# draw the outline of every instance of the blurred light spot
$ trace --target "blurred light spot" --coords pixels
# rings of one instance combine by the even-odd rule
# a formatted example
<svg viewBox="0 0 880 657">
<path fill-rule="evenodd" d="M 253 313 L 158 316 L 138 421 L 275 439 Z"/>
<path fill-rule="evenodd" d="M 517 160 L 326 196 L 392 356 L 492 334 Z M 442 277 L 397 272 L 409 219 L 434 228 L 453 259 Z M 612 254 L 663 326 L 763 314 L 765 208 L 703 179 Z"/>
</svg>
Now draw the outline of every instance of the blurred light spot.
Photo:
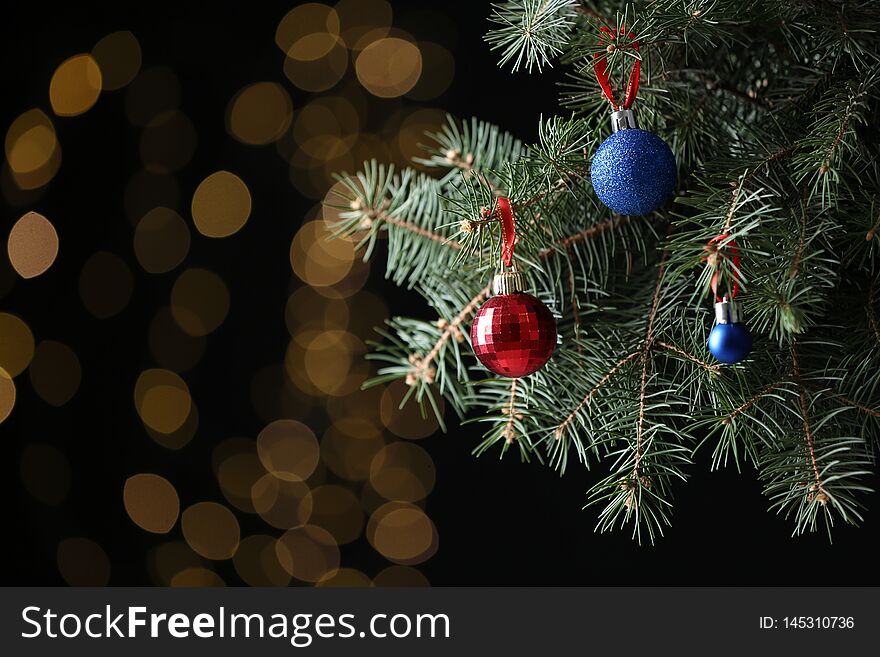
<svg viewBox="0 0 880 657">
<path fill-rule="evenodd" d="M 392 6 L 385 0 L 340 0 L 334 7 L 340 19 L 342 37 L 355 52 L 362 49 L 369 43 L 388 34 L 392 21 Z"/>
<path fill-rule="evenodd" d="M 68 495 L 70 488 L 72 476 L 70 465 L 64 454 L 54 447 L 45 444 L 33 443 L 26 446 L 22 452 L 20 464 L 20 474 L 23 485 L 30 495 L 39 501 L 52 506 L 60 505 Z"/>
<path fill-rule="evenodd" d="M 29 374 L 32 385 L 39 396 L 52 406 L 61 406 L 68 402 L 75 394 L 81 382 L 81 367 L 79 359 L 69 347 L 59 342 L 49 340 L 41 342 L 37 345 L 33 359 L 29 367 Z"/>
<path fill-rule="evenodd" d="M 330 533 L 316 525 L 303 525 L 289 530 L 276 541 L 276 551 L 279 561 L 285 570 L 297 579 L 307 582 L 317 582 L 333 573 L 338 569 L 340 561 L 339 549 Z"/>
<path fill-rule="evenodd" d="M 393 500 L 415 502 L 425 498 L 433 489 L 436 479 L 435 465 L 427 451 L 411 443 L 398 442 L 385 446 L 373 459 L 370 472 L 370 483 L 377 492 L 388 500 Z"/>
<path fill-rule="evenodd" d="M 299 389 L 310 395 L 317 396 L 349 394 L 361 386 L 367 375 L 366 363 L 359 358 L 366 350 L 365 346 L 354 336 L 344 331 L 311 331 L 299 332 L 291 341 L 286 352 L 285 363 L 289 377 Z"/>
<path fill-rule="evenodd" d="M 169 434 L 177 430 L 183 425 L 190 413 L 192 401 L 188 386 L 178 375 L 168 370 L 160 369 L 150 369 L 141 373 L 135 385 L 134 397 L 136 409 L 144 424 L 158 432 Z"/>
<path fill-rule="evenodd" d="M 227 171 L 219 171 L 210 175 L 201 182 L 194 193 L 191 208 L 193 217 L 197 230 L 205 236 L 218 238 L 232 235 L 241 229 L 248 220 L 251 210 L 251 196 L 247 186 L 238 176 Z"/>
<path fill-rule="evenodd" d="M 315 59 L 298 59 L 287 57 L 284 63 L 283 70 L 286 77 L 298 88 L 304 91 L 315 93 L 326 91 L 336 85 L 342 78 L 348 68 L 348 51 L 341 39 L 328 34 L 327 40 L 322 43 L 332 45 L 325 55 Z"/>
<path fill-rule="evenodd" d="M 216 330 L 224 321 L 229 311 L 230 300 L 228 291 L 224 282 L 217 274 L 207 270 L 192 267 L 183 272 L 175 282 L 172 289 L 170 306 L 173 317 L 182 330 L 191 336 L 204 336 Z"/>
<path fill-rule="evenodd" d="M 429 582 L 425 576 L 415 568 L 407 566 L 395 565 L 386 568 L 377 574 L 373 581 L 373 585 L 377 587 L 426 587 L 430 586 Z"/>
<path fill-rule="evenodd" d="M 201 359 L 205 351 L 205 338 L 201 336 L 192 336 L 183 331 L 173 318 L 170 309 L 166 307 L 159 310 L 150 325 L 148 339 L 151 354 L 160 366 L 178 373 L 186 372 L 195 366 Z"/>
<path fill-rule="evenodd" d="M 123 500 L 126 511 L 133 522 L 141 528 L 151 533 L 164 534 L 170 531 L 177 521 L 180 509 L 179 497 L 175 488 L 167 479 L 156 474 L 145 473 L 132 476 L 125 481 L 123 493 Z"/>
<path fill-rule="evenodd" d="M 325 577 L 316 583 L 316 587 L 343 588 L 366 588 L 372 585 L 370 578 L 362 572 L 351 568 L 340 568 L 334 573 Z"/>
<path fill-rule="evenodd" d="M 166 207 L 157 207 L 152 209 L 141 218 L 136 228 L 134 238 L 134 250 L 138 261 L 146 272 L 157 274 L 168 272 L 178 266 L 185 258 L 189 250 L 190 242 L 190 232 L 186 223 L 178 213 Z"/>
<path fill-rule="evenodd" d="M 18 174 L 29 174 L 47 166 L 58 147 L 58 143 L 54 127 L 50 119 L 42 110 L 32 109 L 23 113 L 13 121 L 7 132 L 5 140 L 5 151 L 8 163 L 13 173 Z"/>
<path fill-rule="evenodd" d="M 268 473 L 254 484 L 251 495 L 254 507 L 261 518 L 271 526 L 281 529 L 288 529 L 307 523 L 311 515 L 313 503 L 310 488 L 301 480 L 281 480 Z"/>
<path fill-rule="evenodd" d="M 200 557 L 193 552 L 191 548 L 182 541 L 169 541 L 158 545 L 148 553 L 148 566 L 156 584 L 163 586 L 169 586 L 174 575 L 188 568 L 200 567 L 203 563 Z"/>
<path fill-rule="evenodd" d="M 311 2 L 302 4 L 290 10 L 281 20 L 276 30 L 275 41 L 283 53 L 287 54 L 303 39 L 318 33 L 327 33 L 338 36 L 340 27 L 339 18 L 335 10 L 324 4 Z"/>
<path fill-rule="evenodd" d="M 318 293 L 312 288 L 308 286 L 299 287 L 288 299 L 285 308 L 285 321 L 291 337 L 306 328 L 329 329 L 345 329 L 349 322 L 349 308 L 345 300 L 338 293 L 333 296 L 325 296 Z"/>
<path fill-rule="evenodd" d="M 249 451 L 244 451 L 233 453 L 223 460 L 217 468 L 217 479 L 223 494 L 230 503 L 240 510 L 249 513 L 256 513 L 252 498 L 252 490 L 254 486 L 266 473 L 259 459 L 255 453 L 253 441 L 241 444 L 242 450 L 246 446 Z"/>
<path fill-rule="evenodd" d="M 299 111 L 293 129 L 293 136 L 295 141 L 310 157 L 324 160 L 331 159 L 332 153 L 323 152 L 320 148 L 321 144 L 332 147 L 339 153 L 346 152 L 352 147 L 360 126 L 360 117 L 351 102 L 341 96 L 320 97 L 310 102 Z"/>
<path fill-rule="evenodd" d="M 35 212 L 28 212 L 19 219 L 13 226 L 10 232 L 7 247 L 9 260 L 12 266 L 21 277 L 27 279 L 38 276 L 49 269 L 57 257 L 59 249 L 59 242 L 58 235 L 53 225 L 42 215 Z"/>
<path fill-rule="evenodd" d="M 0 367 L 0 423 L 6 420 L 12 412 L 16 399 L 16 388 L 13 380 L 6 370 Z"/>
<path fill-rule="evenodd" d="M 118 31 L 109 34 L 102 38 L 94 47 L 91 54 L 99 66 L 102 76 L 102 89 L 107 90 L 117 90 L 129 84 L 137 74 L 142 62 L 142 54 L 139 42 L 131 31 Z"/>
<path fill-rule="evenodd" d="M 158 444 L 168 449 L 177 450 L 181 449 L 189 443 L 195 436 L 198 429 L 199 419 L 199 412 L 194 402 L 186 419 L 182 425 L 174 431 L 169 433 L 163 433 L 155 430 L 150 427 L 145 425 L 145 429 L 152 439 Z"/>
<path fill-rule="evenodd" d="M 326 430 L 321 443 L 321 455 L 323 460 L 334 473 L 344 479 L 351 481 L 365 481 L 369 476 L 371 463 L 376 453 L 384 447 L 385 443 L 379 430 L 372 424 L 360 418 L 352 417 L 337 420 Z"/>
<path fill-rule="evenodd" d="M 420 508 L 401 502 L 391 502 L 381 507 L 371 516 L 367 529 L 367 538 L 374 548 L 387 559 L 409 565 L 422 562 L 433 556 L 437 548 L 437 533 L 433 523 Z"/>
<path fill-rule="evenodd" d="M 253 587 L 272 586 L 288 586 L 291 576 L 282 566 L 277 557 L 274 538 L 266 535 L 253 535 L 243 539 L 233 558 L 234 567 L 240 578 L 248 585 Z"/>
<path fill-rule="evenodd" d="M 195 129 L 190 119 L 180 111 L 172 110 L 160 114 L 150 120 L 142 131 L 140 145 L 140 154 L 145 169 L 149 171 L 164 174 L 176 172 L 190 161 L 195 151 L 197 139 Z"/>
<path fill-rule="evenodd" d="M 317 439 L 309 427 L 294 420 L 278 420 L 271 423 L 262 430 L 257 439 L 257 452 L 266 471 L 281 479 L 291 481 L 308 479 L 317 465 L 319 457 L 319 448 Z"/>
<path fill-rule="evenodd" d="M 333 285 L 343 279 L 351 269 L 355 254 L 354 243 L 344 239 L 330 239 L 330 232 L 322 221 L 309 221 L 302 226 L 292 241 L 290 249 L 290 260 L 292 269 L 304 282 L 316 287 Z"/>
<path fill-rule="evenodd" d="M 414 160 L 428 156 L 427 148 L 436 145 L 435 141 L 427 135 L 439 132 L 446 123 L 448 117 L 444 111 L 436 109 L 424 108 L 411 113 L 402 121 L 395 139 L 395 146 L 403 162 L 414 163 L 417 168 L 422 168 L 421 164 Z"/>
<path fill-rule="evenodd" d="M 124 196 L 125 213 L 133 225 L 139 222 L 145 214 L 157 207 L 177 208 L 179 201 L 179 188 L 176 180 L 172 175 L 155 173 L 145 170 L 140 170 L 132 176 L 125 187 Z"/>
<path fill-rule="evenodd" d="M 100 545 L 90 539 L 82 538 L 66 538 L 59 543 L 56 553 L 59 572 L 69 586 L 78 587 L 103 587 L 108 584 L 110 576 L 110 563 L 106 553 Z"/>
<path fill-rule="evenodd" d="M 377 431 L 376 427 L 381 426 L 381 421 L 379 415 L 379 402 L 384 389 L 383 385 L 377 385 L 338 397 L 328 397 L 325 404 L 325 410 L 329 418 L 333 421 L 344 421 L 348 418 L 357 418 L 371 426 Z"/>
<path fill-rule="evenodd" d="M 181 571 L 174 575 L 170 583 L 170 587 L 189 588 L 220 587 L 224 587 L 225 583 L 219 575 L 213 571 L 202 567 L 192 567 Z"/>
<path fill-rule="evenodd" d="M 27 368 L 34 355 L 34 337 L 27 325 L 17 316 L 7 313 L 0 312 L 0 367 L 11 377 L 16 377 Z"/>
<path fill-rule="evenodd" d="M 422 73 L 416 85 L 406 94 L 408 98 L 418 101 L 426 101 L 436 98 L 446 91 L 452 82 L 455 72 L 455 61 L 451 52 L 446 48 L 438 44 L 427 41 L 420 41 L 418 45 L 422 58 Z"/>
<path fill-rule="evenodd" d="M 381 418 L 383 423 L 391 432 L 400 437 L 411 439 L 419 439 L 427 437 L 435 433 L 439 426 L 433 410 L 429 407 L 423 411 L 418 403 L 410 398 L 401 410 L 400 404 L 409 391 L 409 387 L 401 379 L 390 384 L 383 393 L 380 404 Z M 442 396 L 438 395 L 435 390 L 434 395 L 441 413 L 445 410 Z"/>
<path fill-rule="evenodd" d="M 410 91 L 418 81 L 422 70 L 422 57 L 418 47 L 409 41 L 400 38 L 392 37 L 379 39 L 367 45 L 357 57 L 355 64 L 358 81 L 373 95 L 384 98 L 398 97 Z"/>
<path fill-rule="evenodd" d="M 80 54 L 72 57 L 63 62 L 55 71 L 50 82 L 49 93 L 50 103 L 56 115 L 63 116 L 74 116 L 84 113 L 94 105 L 100 94 L 102 87 L 102 77 L 100 68 L 94 58 L 88 54 Z"/>
<path fill-rule="evenodd" d="M 129 266 L 120 257 L 105 251 L 98 251 L 86 262 L 80 274 L 79 289 L 84 306 L 92 315 L 99 319 L 105 319 L 116 315 L 126 307 L 132 295 L 134 282 Z"/>
<path fill-rule="evenodd" d="M 181 517 L 181 524 L 184 537 L 192 549 L 203 557 L 214 560 L 222 560 L 231 558 L 237 550 L 240 538 L 240 529 L 237 519 L 229 509 L 219 504 L 212 502 L 203 502 L 192 505 L 184 511 Z"/>
<path fill-rule="evenodd" d="M 338 544 L 342 545 L 353 542 L 361 536 L 364 526 L 364 515 L 357 497 L 351 490 L 338 485 L 324 485 L 316 488 L 312 491 L 312 509 L 311 522 L 324 528 L 330 532 Z"/>
<path fill-rule="evenodd" d="M 134 125 L 145 126 L 155 117 L 167 111 L 178 109 L 180 102 L 180 84 L 175 74 L 169 67 L 154 67 L 142 71 L 131 83 L 126 92 L 125 107 L 128 120 Z"/>
<path fill-rule="evenodd" d="M 250 85 L 241 90 L 232 100 L 227 115 L 227 125 L 229 133 L 243 143 L 254 145 L 264 145 L 275 141 L 281 137 L 291 124 L 293 106 L 289 94 L 281 85 L 273 82 L 258 82 Z"/>
</svg>

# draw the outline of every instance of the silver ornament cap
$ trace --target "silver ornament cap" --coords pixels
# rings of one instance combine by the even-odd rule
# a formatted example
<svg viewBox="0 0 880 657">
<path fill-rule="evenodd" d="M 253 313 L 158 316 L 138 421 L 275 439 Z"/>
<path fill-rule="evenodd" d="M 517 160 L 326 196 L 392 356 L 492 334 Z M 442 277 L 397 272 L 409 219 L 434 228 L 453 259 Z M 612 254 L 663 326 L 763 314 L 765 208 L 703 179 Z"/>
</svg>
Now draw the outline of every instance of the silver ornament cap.
<svg viewBox="0 0 880 657">
<path fill-rule="evenodd" d="M 632 109 L 622 109 L 614 112 L 611 115 L 612 132 L 615 133 L 621 130 L 631 128 L 638 128 L 637 120 Z"/>
<path fill-rule="evenodd" d="M 721 300 L 715 303 L 715 315 L 717 324 L 731 324 L 740 323 L 741 317 L 738 307 L 730 297 L 726 295 Z"/>
<path fill-rule="evenodd" d="M 493 295 L 504 295 L 524 292 L 526 287 L 526 283 L 524 275 L 517 271 L 504 271 L 494 275 L 492 287 Z"/>
</svg>

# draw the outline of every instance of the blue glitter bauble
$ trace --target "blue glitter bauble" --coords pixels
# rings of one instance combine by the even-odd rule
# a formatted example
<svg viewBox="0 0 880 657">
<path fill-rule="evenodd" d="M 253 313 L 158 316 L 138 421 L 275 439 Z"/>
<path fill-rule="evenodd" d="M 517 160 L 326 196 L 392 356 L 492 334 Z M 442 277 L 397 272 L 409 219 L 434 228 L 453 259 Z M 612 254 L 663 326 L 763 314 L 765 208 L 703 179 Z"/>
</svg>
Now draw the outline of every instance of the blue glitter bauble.
<svg viewBox="0 0 880 657">
<path fill-rule="evenodd" d="M 752 349 L 752 337 L 747 327 L 740 323 L 730 323 L 728 324 L 716 324 L 710 333 L 708 340 L 708 347 L 711 354 L 720 362 L 730 364 L 739 362 L 746 358 Z"/>
<path fill-rule="evenodd" d="M 602 143 L 592 159 L 591 170 L 592 183 L 598 197 L 608 208 L 621 215 L 645 215 L 661 207 L 672 195 L 676 179 L 676 164 L 671 149 L 661 138 L 649 132 L 636 128 L 627 128 L 614 133 Z"/>
</svg>

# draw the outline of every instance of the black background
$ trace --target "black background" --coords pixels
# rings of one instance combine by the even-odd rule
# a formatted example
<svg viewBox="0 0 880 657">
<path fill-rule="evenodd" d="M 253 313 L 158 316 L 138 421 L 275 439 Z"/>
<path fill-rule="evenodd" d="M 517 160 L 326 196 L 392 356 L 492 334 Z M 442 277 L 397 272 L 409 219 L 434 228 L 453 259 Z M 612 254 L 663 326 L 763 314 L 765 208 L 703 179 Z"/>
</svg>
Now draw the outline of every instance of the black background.
<svg viewBox="0 0 880 657">
<path fill-rule="evenodd" d="M 223 119 L 227 102 L 245 83 L 274 79 L 286 85 L 298 107 L 306 95 L 290 87 L 281 74 L 282 55 L 273 42 L 275 26 L 294 2 L 260 2 L 6 3 L 0 33 L 3 127 L 32 106 L 48 107 L 48 82 L 57 64 L 115 30 L 133 30 L 143 48 L 144 66 L 169 65 L 182 81 L 182 109 L 195 123 L 199 141 L 194 159 L 178 176 L 183 204 L 206 173 L 228 167 L 248 182 L 255 203 L 250 224 L 232 240 L 193 240 L 187 263 L 215 269 L 226 279 L 235 307 L 221 331 L 209 337 L 209 356 L 186 377 L 195 397 L 203 400 L 199 432 L 190 449 L 173 455 L 147 439 L 129 401 L 136 374 L 152 365 L 146 345 L 147 328 L 155 310 L 166 303 L 173 276 L 158 280 L 134 267 L 135 295 L 124 313 L 100 323 L 89 316 L 80 303 L 76 282 L 82 264 L 95 250 L 111 250 L 131 261 L 131 226 L 123 214 L 122 197 L 127 178 L 139 168 L 139 131 L 124 118 L 124 91 L 108 93 L 83 117 L 53 119 L 65 151 L 62 167 L 45 196 L 24 209 L 1 206 L 4 232 L 26 208 L 50 216 L 61 235 L 63 254 L 48 273 L 32 281 L 18 281 L 0 307 L 23 316 L 39 339 L 58 339 L 70 345 L 83 363 L 83 383 L 72 403 L 51 410 L 22 383 L 14 415 L 0 428 L 4 480 L 9 484 L 2 528 L 7 555 L 1 563 L 3 584 L 36 585 L 62 584 L 54 559 L 60 538 L 86 535 L 104 546 L 112 562 L 111 585 L 149 585 L 144 554 L 159 540 L 136 527 L 125 514 L 121 499 L 122 482 L 134 472 L 156 471 L 174 481 L 183 499 L 216 499 L 219 493 L 208 463 L 212 444 L 231 436 L 253 436 L 262 425 L 250 406 L 249 381 L 256 368 L 279 360 L 288 339 L 282 314 L 290 279 L 287 251 L 293 234 L 313 202 L 300 197 L 289 183 L 287 164 L 271 149 L 248 148 L 228 137 Z M 708 473 L 708 452 L 699 456 L 688 483 L 677 490 L 674 525 L 656 546 L 637 546 L 626 534 L 594 535 L 595 510 L 581 511 L 590 473 L 574 470 L 563 478 L 539 466 L 470 455 L 480 429 L 451 423 L 449 433 L 420 441 L 436 461 L 438 479 L 427 508 L 441 535 L 438 555 L 420 567 L 434 585 L 674 585 L 877 584 L 879 495 L 864 497 L 869 510 L 862 528 L 835 527 L 833 545 L 824 534 L 790 538 L 791 523 L 769 513 L 753 471 Z M 456 56 L 456 77 L 447 94 L 431 103 L 461 117 L 475 115 L 499 124 L 527 142 L 535 138 L 538 116 L 558 113 L 559 70 L 529 76 L 500 70 L 482 40 L 490 5 L 479 1 L 428 3 L 398 0 L 395 5 L 395 25 L 448 46 Z M 71 497 L 55 510 L 35 502 L 21 487 L 18 466 L 22 447 L 31 440 L 61 446 L 74 470 Z M 375 267 L 368 287 L 382 294 L 392 313 L 428 316 L 419 299 L 383 281 L 381 265 Z M 343 563 L 372 574 L 388 564 L 363 541 L 343 548 Z M 408 26 L 406 18 L 424 8 L 442 12 L 453 20 L 457 33 Z M 231 564 L 216 565 L 223 577 Z"/>
</svg>

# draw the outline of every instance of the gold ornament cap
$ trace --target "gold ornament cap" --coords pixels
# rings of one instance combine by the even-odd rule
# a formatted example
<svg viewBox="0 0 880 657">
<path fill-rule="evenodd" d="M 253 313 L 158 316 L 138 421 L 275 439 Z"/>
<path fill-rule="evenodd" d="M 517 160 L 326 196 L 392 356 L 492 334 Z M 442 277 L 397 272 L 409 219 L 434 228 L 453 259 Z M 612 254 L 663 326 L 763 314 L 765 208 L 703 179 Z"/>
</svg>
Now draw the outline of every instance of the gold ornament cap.
<svg viewBox="0 0 880 657">
<path fill-rule="evenodd" d="M 524 292 L 526 285 L 525 276 L 521 273 L 516 271 L 506 271 L 498 273 L 494 277 L 492 287 L 493 295 L 504 295 Z"/>
</svg>

